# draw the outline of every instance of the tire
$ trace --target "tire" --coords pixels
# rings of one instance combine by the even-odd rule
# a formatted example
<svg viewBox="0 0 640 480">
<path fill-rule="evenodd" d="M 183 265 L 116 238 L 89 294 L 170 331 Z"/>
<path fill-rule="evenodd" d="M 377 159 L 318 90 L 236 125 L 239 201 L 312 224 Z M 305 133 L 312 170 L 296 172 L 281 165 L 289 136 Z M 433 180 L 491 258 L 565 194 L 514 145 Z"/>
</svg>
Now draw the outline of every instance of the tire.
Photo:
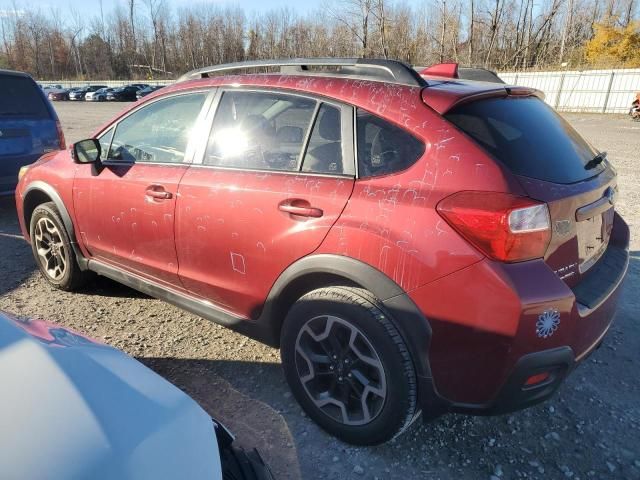
<svg viewBox="0 0 640 480">
<path fill-rule="evenodd" d="M 70 239 L 53 201 L 36 206 L 33 212 L 30 222 L 30 233 L 32 253 L 40 271 L 49 284 L 60 290 L 69 291 L 74 291 L 85 285 L 88 279 L 88 272 L 80 271 L 74 251 L 71 245 Z M 48 246 L 49 252 L 46 252 Z"/>
<path fill-rule="evenodd" d="M 369 292 L 360 288 L 336 286 L 314 290 L 306 294 L 295 303 L 285 318 L 281 334 L 281 358 L 286 379 L 295 397 L 307 414 L 326 431 L 345 442 L 358 445 L 376 445 L 392 439 L 404 432 L 418 415 L 416 375 L 411 357 L 405 343 L 388 314 L 377 299 Z"/>
</svg>

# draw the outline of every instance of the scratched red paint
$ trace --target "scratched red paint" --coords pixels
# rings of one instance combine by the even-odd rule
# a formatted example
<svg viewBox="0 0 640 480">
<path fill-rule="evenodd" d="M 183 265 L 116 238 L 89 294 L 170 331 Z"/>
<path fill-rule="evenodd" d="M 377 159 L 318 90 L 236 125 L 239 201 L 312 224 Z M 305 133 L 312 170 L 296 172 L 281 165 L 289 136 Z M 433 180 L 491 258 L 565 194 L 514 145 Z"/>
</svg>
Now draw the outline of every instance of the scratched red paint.
<svg viewBox="0 0 640 480">
<path fill-rule="evenodd" d="M 107 170 L 97 179 L 89 165 L 73 165 L 68 151 L 47 155 L 23 177 L 17 191 L 17 206 L 23 234 L 28 238 L 22 203 L 25 187 L 35 180 L 46 182 L 57 191 L 70 214 L 82 254 L 109 262 L 182 292 L 211 302 L 247 319 L 259 311 L 280 272 L 302 257 L 318 252 L 349 256 L 373 266 L 406 291 L 430 322 L 433 332 L 429 356 L 438 391 L 452 401 L 484 403 L 492 399 L 518 359 L 529 352 L 570 344 L 578 354 L 587 350 L 609 324 L 615 308 L 617 294 L 587 319 L 579 317 L 570 283 L 561 282 L 552 269 L 567 261 L 566 247 L 557 236 L 552 239 L 547 259 L 506 266 L 489 260 L 454 231 L 435 210 L 439 201 L 457 191 L 474 190 L 528 194 L 549 203 L 553 215 L 594 200 L 615 178 L 607 175 L 590 183 L 551 189 L 538 181 L 516 178 L 440 115 L 459 101 L 505 93 L 504 87 L 433 80 L 427 88 L 349 79 L 278 75 L 238 75 L 195 80 L 169 86 L 132 105 L 119 116 L 157 97 L 176 92 L 237 85 L 303 92 L 363 108 L 411 132 L 425 144 L 425 154 L 407 170 L 390 175 L 361 180 L 274 172 L 246 172 L 184 165 L 119 167 Z M 551 306 L 559 311 L 563 327 L 550 341 L 535 337 L 535 323 L 540 313 Z M 287 198 L 302 198 L 325 213 L 322 217 L 301 219 L 277 210 L 278 203 Z M 153 202 L 145 198 L 143 189 L 150 183 L 162 183 L 175 197 L 175 202 Z M 629 231 L 620 218 L 610 241 L 623 245 Z M 513 95 L 536 94 L 528 89 L 513 89 Z M 115 118 L 96 131 L 94 137 L 113 123 Z M 580 333 L 588 319 L 587 333 Z"/>
</svg>

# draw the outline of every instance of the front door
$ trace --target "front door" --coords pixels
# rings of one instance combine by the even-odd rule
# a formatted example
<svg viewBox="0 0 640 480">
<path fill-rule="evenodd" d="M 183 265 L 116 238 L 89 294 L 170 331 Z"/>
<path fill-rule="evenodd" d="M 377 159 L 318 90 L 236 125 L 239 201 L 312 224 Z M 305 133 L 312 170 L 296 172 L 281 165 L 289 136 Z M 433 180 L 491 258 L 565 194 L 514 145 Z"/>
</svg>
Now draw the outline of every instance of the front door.
<svg viewBox="0 0 640 480">
<path fill-rule="evenodd" d="M 276 92 L 236 91 L 221 93 L 209 140 L 200 165 L 191 166 L 180 183 L 176 217 L 176 238 L 180 280 L 190 292 L 238 315 L 251 318 L 257 314 L 276 279 L 291 263 L 317 249 L 343 210 L 354 186 L 352 108 L 323 102 L 310 98 Z"/>
<path fill-rule="evenodd" d="M 74 184 L 74 206 L 82 241 L 93 257 L 165 284 L 181 287 L 177 275 L 178 268 L 174 232 L 174 217 L 179 183 L 188 168 L 192 153 L 190 133 L 203 107 L 207 94 L 202 92 L 163 97 L 133 112 L 100 136 L 104 159 L 102 169 L 89 165 L 79 165 Z"/>
</svg>

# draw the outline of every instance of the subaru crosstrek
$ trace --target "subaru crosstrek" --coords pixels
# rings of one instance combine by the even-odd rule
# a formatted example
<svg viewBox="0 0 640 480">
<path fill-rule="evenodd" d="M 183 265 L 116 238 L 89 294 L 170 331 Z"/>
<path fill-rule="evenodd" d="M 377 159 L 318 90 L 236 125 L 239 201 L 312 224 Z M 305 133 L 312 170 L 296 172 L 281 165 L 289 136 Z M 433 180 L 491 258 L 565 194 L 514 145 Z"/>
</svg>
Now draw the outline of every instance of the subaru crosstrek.
<svg viewBox="0 0 640 480">
<path fill-rule="evenodd" d="M 18 179 L 19 169 L 23 166 L 34 162 L 45 153 L 65 148 L 65 144 L 63 134 L 55 112 L 42 90 L 29 75 L 23 73 L 4 70 L 0 70 L 0 195 L 13 195 Z"/>
<path fill-rule="evenodd" d="M 548 398 L 572 369 L 600 344 L 612 321 L 628 262 L 629 229 L 614 207 L 618 189 L 616 173 L 605 154 L 594 149 L 531 88 L 459 79 L 455 65 L 417 71 L 399 62 L 363 59 L 307 59 L 222 65 L 196 71 L 143 99 L 71 149 L 49 154 L 24 171 L 16 195 L 21 228 L 46 279 L 61 290 L 77 289 L 93 271 L 280 348 L 286 378 L 301 407 L 323 428 L 349 443 L 374 444 L 389 440 L 407 428 L 421 413 L 427 420 L 446 412 L 496 414 L 523 408 Z M 233 74 L 256 67 L 271 73 Z"/>
</svg>

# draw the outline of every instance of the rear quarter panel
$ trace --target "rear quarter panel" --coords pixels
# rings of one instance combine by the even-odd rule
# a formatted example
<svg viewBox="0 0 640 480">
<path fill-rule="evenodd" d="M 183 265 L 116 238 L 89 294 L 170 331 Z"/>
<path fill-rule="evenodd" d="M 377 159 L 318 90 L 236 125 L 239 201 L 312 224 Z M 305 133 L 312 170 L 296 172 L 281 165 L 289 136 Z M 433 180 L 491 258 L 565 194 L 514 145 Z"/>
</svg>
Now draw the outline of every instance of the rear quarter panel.
<svg viewBox="0 0 640 480">
<path fill-rule="evenodd" d="M 448 225 L 436 211 L 437 202 L 451 194 L 463 190 L 483 190 L 520 193 L 521 188 L 510 173 L 506 172 L 438 114 L 422 103 L 419 92 L 407 89 L 402 95 L 383 95 L 372 92 L 366 101 L 357 100 L 362 107 L 406 129 L 425 144 L 425 153 L 413 166 L 396 174 L 357 180 L 353 193 L 344 212 L 321 247 L 322 253 L 337 253 L 358 259 L 382 271 L 404 289 L 408 291 L 480 261 L 484 256 L 470 245 Z"/>
</svg>

